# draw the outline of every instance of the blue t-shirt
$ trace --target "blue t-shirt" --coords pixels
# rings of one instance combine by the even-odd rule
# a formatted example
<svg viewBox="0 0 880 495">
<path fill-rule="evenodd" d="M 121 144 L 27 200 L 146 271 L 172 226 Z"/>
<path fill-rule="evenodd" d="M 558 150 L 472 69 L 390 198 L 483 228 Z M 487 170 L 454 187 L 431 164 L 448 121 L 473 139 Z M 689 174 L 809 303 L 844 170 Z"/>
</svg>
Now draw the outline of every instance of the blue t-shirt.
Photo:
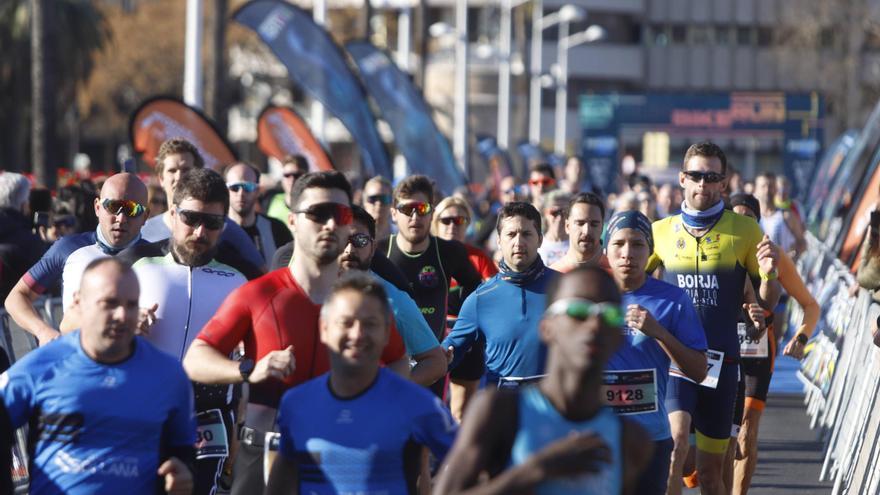
<svg viewBox="0 0 880 495">
<path fill-rule="evenodd" d="M 441 344 L 444 351 L 451 345 L 454 349 L 454 357 L 450 369 L 455 367 L 478 338 L 484 336 L 486 344 L 485 353 L 487 377 L 490 382 L 502 377 L 529 377 L 543 373 L 546 356 L 546 347 L 540 340 L 538 326 L 545 310 L 546 290 L 547 283 L 560 273 L 546 267 L 544 273 L 535 280 L 521 287 L 502 279 L 500 274 L 493 276 L 467 297 L 463 304 L 453 329 Z"/>
<path fill-rule="evenodd" d="M 134 354 L 122 363 L 111 365 L 98 363 L 87 356 L 80 345 L 80 332 L 76 330 L 30 353 L 0 376 L 0 393 L 14 429 L 32 422 L 31 435 L 36 438 L 30 465 L 30 493 L 92 494 L 97 493 L 156 494 L 161 446 L 184 447 L 194 445 L 196 428 L 193 410 L 192 387 L 180 364 L 173 358 L 158 350 L 140 337 L 136 337 Z"/>
<path fill-rule="evenodd" d="M 29 269 L 24 276 L 24 280 L 31 290 L 40 294 L 52 289 L 61 279 L 66 261 L 71 254 L 81 248 L 95 244 L 97 237 L 95 231 L 91 231 L 65 236 L 55 242 L 35 265 Z"/>
<path fill-rule="evenodd" d="M 409 294 L 401 290 L 391 283 L 373 272 L 369 272 L 382 283 L 391 306 L 397 329 L 403 339 L 408 356 L 413 356 L 421 354 L 439 346 L 438 340 L 422 315 L 420 309 Z"/>
<path fill-rule="evenodd" d="M 668 331 L 685 346 L 703 352 L 707 347 L 706 338 L 701 322 L 690 298 L 684 290 L 662 281 L 648 277 L 644 285 L 635 291 L 625 292 L 622 296 L 623 309 L 632 304 L 637 304 L 647 309 L 663 328 Z M 608 371 L 647 369 L 655 368 L 658 406 L 656 412 L 632 414 L 628 416 L 647 430 L 653 440 L 668 439 L 671 435 L 665 404 L 665 397 L 670 358 L 655 339 L 648 337 L 640 331 L 623 326 L 625 341 L 611 358 L 606 367 Z"/>
<path fill-rule="evenodd" d="M 441 462 L 453 443 L 457 425 L 439 399 L 424 388 L 397 376 L 386 368 L 381 368 L 375 382 L 365 391 L 354 398 L 342 399 L 335 396 L 330 389 L 328 373 L 286 391 L 279 408 L 280 455 L 297 462 L 300 483 L 299 492 L 317 495 L 345 493 L 370 494 L 395 494 L 414 493 L 412 483 L 419 468 L 419 446 L 427 446 Z"/>
</svg>

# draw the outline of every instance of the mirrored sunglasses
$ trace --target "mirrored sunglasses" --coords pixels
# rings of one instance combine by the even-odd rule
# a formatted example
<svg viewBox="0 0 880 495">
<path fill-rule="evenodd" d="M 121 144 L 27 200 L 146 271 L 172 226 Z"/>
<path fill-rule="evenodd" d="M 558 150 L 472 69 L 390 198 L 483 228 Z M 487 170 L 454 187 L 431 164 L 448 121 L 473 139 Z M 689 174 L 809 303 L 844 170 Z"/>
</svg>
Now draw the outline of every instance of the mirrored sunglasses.
<svg viewBox="0 0 880 495">
<path fill-rule="evenodd" d="M 378 194 L 376 195 L 370 195 L 365 198 L 366 203 L 372 204 L 377 202 L 382 205 L 386 205 L 391 204 L 392 199 L 390 194 Z"/>
<path fill-rule="evenodd" d="M 608 326 L 622 326 L 624 322 L 623 311 L 619 305 L 607 302 L 597 303 L 585 298 L 566 298 L 555 301 L 545 312 L 545 315 L 551 316 L 558 315 L 564 315 L 583 322 L 592 316 L 599 316 Z"/>
<path fill-rule="evenodd" d="M 258 184 L 254 182 L 237 182 L 235 183 L 227 183 L 227 187 L 230 191 L 234 192 L 238 192 L 243 189 L 246 193 L 251 193 L 257 190 Z"/>
<path fill-rule="evenodd" d="M 336 203 L 328 202 L 326 203 L 320 203 L 312 205 L 305 209 L 296 211 L 297 214 L 303 214 L 312 221 L 321 224 L 326 223 L 329 219 L 333 218 L 338 225 L 350 225 L 353 219 L 353 213 L 351 208 L 347 205 Z"/>
<path fill-rule="evenodd" d="M 412 202 L 408 203 L 401 203 L 396 206 L 397 211 L 409 217 L 415 212 L 418 216 L 423 217 L 429 214 L 432 210 L 431 204 L 426 202 Z"/>
<path fill-rule="evenodd" d="M 117 215 L 121 213 L 128 217 L 135 218 L 141 215 L 146 211 L 146 207 L 134 201 L 130 200 L 104 199 L 101 204 L 104 209 L 113 215 Z"/>
<path fill-rule="evenodd" d="M 467 218 L 463 216 L 449 216 L 447 217 L 441 217 L 438 221 L 443 224 L 448 226 L 453 224 L 459 226 L 467 224 Z"/>
<path fill-rule="evenodd" d="M 362 248 L 367 246 L 372 240 L 368 234 L 361 233 L 357 233 L 350 236 L 348 241 L 356 248 Z"/>
</svg>

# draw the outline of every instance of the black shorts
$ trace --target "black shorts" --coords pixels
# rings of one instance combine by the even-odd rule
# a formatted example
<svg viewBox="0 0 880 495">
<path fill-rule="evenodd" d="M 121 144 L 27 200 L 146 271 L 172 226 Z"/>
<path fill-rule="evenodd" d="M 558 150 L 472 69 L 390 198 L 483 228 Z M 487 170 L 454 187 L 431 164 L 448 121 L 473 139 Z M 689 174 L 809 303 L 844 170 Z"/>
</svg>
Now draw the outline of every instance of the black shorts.
<svg viewBox="0 0 880 495">
<path fill-rule="evenodd" d="M 451 380 L 469 380 L 473 381 L 480 380 L 485 372 L 485 341 L 480 337 L 474 344 L 464 355 L 460 363 L 449 373 Z"/>
</svg>

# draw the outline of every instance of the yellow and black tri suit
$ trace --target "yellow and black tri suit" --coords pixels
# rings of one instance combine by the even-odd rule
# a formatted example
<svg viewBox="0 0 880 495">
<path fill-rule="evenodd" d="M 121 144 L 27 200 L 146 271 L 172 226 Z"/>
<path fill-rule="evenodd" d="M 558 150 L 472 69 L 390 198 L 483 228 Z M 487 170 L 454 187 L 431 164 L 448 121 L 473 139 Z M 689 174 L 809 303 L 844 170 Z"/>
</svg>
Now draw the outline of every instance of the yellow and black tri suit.
<svg viewBox="0 0 880 495">
<path fill-rule="evenodd" d="M 755 220 L 725 210 L 718 221 L 699 239 L 686 230 L 681 214 L 656 221 L 652 226 L 655 248 L 646 268 L 649 273 L 662 266 L 664 280 L 684 290 L 690 295 L 705 330 L 709 350 L 723 352 L 723 362 L 715 389 L 699 386 L 671 374 L 667 394 L 667 411 L 685 410 L 691 414 L 697 431 L 698 448 L 711 452 L 723 453 L 730 434 L 738 379 L 739 346 L 737 323 L 742 310 L 744 285 L 747 276 L 756 279 L 760 278 L 756 253 L 763 236 L 762 230 Z"/>
</svg>

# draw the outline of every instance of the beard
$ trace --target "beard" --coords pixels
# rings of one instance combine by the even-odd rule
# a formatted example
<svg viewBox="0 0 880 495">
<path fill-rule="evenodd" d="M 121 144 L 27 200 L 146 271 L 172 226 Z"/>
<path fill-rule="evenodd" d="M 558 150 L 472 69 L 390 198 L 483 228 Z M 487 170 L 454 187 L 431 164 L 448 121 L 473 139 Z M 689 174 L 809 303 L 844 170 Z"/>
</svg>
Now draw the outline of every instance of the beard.
<svg viewBox="0 0 880 495">
<path fill-rule="evenodd" d="M 202 266 L 208 264 L 214 257 L 217 251 L 217 245 L 210 246 L 207 241 L 196 239 L 189 239 L 181 244 L 172 244 L 172 251 L 174 255 L 180 263 L 186 266 Z M 202 246 L 201 250 L 195 246 Z"/>
<path fill-rule="evenodd" d="M 341 271 L 356 270 L 364 271 L 368 270 L 370 265 L 369 261 L 362 260 L 357 257 L 353 255 L 344 256 L 339 259 L 339 266 Z"/>
</svg>

